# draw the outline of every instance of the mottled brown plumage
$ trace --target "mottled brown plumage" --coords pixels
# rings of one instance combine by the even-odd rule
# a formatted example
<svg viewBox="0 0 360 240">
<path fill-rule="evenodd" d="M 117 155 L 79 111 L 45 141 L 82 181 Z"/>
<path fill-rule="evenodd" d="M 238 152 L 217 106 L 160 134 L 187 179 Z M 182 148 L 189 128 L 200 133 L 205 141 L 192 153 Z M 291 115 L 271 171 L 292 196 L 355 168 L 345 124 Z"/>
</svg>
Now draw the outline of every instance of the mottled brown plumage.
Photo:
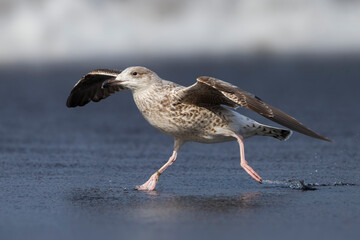
<svg viewBox="0 0 360 240">
<path fill-rule="evenodd" d="M 197 105 L 210 103 L 220 105 L 220 104 L 229 106 L 234 108 L 239 106 L 244 107 L 256 112 L 265 117 L 273 121 L 300 133 L 316 138 L 327 141 L 331 141 L 331 140 L 316 133 L 291 116 L 272 106 L 263 102 L 260 98 L 237 87 L 233 85 L 215 78 L 202 76 L 198 78 L 195 84 L 182 90 L 180 102 L 191 103 Z"/>
<path fill-rule="evenodd" d="M 155 173 L 151 177 L 147 182 L 136 188 L 140 190 L 153 190 L 161 173 L 176 160 L 178 151 L 185 142 L 192 141 L 204 143 L 214 143 L 235 140 L 239 141 L 241 165 L 258 183 L 262 181 L 259 175 L 250 167 L 245 159 L 243 139 L 252 136 L 270 136 L 282 140 L 289 139 L 291 131 L 261 124 L 238 113 L 224 106 L 235 108 L 240 106 L 250 109 L 271 120 L 303 134 L 326 141 L 330 140 L 314 132 L 292 117 L 280 110 L 264 102 L 254 95 L 226 82 L 210 77 L 199 77 L 194 85 L 186 87 L 161 79 L 158 75 L 145 67 L 129 67 L 123 71 L 101 70 L 92 71 L 83 77 L 75 86 L 71 92 L 67 102 L 68 107 L 82 106 L 91 101 L 98 101 L 105 98 L 118 91 L 128 89 L 132 91 L 135 103 L 146 120 L 153 126 L 162 132 L 174 137 L 174 151 L 168 162 Z"/>
</svg>

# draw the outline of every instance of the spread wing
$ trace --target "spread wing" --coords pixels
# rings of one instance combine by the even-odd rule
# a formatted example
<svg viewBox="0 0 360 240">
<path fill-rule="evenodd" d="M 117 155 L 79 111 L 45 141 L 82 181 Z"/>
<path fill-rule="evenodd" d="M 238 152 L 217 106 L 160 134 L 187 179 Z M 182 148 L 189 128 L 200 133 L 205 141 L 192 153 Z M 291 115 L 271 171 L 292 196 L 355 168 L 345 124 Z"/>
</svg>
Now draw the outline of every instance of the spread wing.
<svg viewBox="0 0 360 240">
<path fill-rule="evenodd" d="M 282 111 L 264 102 L 258 97 L 239 88 L 233 85 L 215 78 L 209 77 L 199 77 L 194 85 L 188 87 L 178 91 L 179 101 L 181 102 L 199 105 L 226 105 L 234 108 L 238 106 L 244 107 L 256 112 L 265 117 L 288 128 L 303 134 L 326 141 L 331 141 L 331 140 L 314 132 L 294 118 Z"/>
<path fill-rule="evenodd" d="M 118 86 L 113 86 L 106 88 L 102 88 L 103 84 L 107 81 L 114 79 L 121 73 L 121 71 L 104 69 L 98 69 L 88 73 L 79 80 L 73 88 L 68 98 L 66 103 L 67 107 L 83 106 L 91 101 L 97 102 L 113 94 L 118 91 L 124 90 L 125 88 Z"/>
</svg>

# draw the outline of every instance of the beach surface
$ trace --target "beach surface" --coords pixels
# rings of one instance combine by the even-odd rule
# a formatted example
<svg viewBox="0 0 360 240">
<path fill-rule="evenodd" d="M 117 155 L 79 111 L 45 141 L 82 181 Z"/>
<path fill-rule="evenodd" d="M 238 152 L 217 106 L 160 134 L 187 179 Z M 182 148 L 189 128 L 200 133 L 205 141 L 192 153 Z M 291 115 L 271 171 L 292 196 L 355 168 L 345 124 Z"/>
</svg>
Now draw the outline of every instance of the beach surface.
<svg viewBox="0 0 360 240">
<path fill-rule="evenodd" d="M 69 63 L 27 66 L 1 67 L 0 111 L 0 239 L 218 239 L 222 238 L 281 239 L 357 239 L 360 234 L 360 110 L 360 71 L 358 58 L 332 59 L 302 59 L 250 60 L 224 57 L 220 59 L 160 60 L 156 61 L 115 59 L 111 62 Z M 296 133 L 286 142 L 264 137 L 253 137 L 245 141 L 245 152 L 248 162 L 264 180 L 263 184 L 256 183 L 240 166 L 239 150 L 236 142 L 213 144 L 186 143 L 180 151 L 177 162 L 162 174 L 155 192 L 141 192 L 133 190 L 134 186 L 142 184 L 161 166 L 165 163 L 172 152 L 173 138 L 159 132 L 148 124 L 137 110 L 130 91 L 121 92 L 98 103 L 91 103 L 81 108 L 68 109 L 64 104 L 73 86 L 85 73 L 97 68 L 123 69 L 132 65 L 143 65 L 157 72 L 160 77 L 185 85 L 192 85 L 198 76 L 206 75 L 216 77 L 257 95 L 266 102 L 283 110 L 314 130 L 335 141 L 330 143 L 310 138 Z M 257 114 L 243 109 L 237 110 L 260 122 L 275 125 Z"/>
</svg>

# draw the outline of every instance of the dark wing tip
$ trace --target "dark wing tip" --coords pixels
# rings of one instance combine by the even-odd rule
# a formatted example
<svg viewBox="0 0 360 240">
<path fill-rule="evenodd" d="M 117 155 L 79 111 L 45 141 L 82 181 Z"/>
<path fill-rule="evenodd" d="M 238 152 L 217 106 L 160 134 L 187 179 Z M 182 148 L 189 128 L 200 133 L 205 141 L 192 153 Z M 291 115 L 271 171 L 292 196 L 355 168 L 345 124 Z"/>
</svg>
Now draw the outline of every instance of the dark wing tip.
<svg viewBox="0 0 360 240">
<path fill-rule="evenodd" d="M 122 72 L 119 70 L 101 69 L 97 69 L 90 72 L 85 75 L 76 83 L 67 99 L 66 104 L 67 108 L 73 108 L 79 106 L 83 106 L 92 101 L 97 102 L 109 96 L 117 91 L 123 90 L 120 86 L 115 90 L 111 89 L 103 90 L 102 88 L 103 82 L 111 78 L 115 78 L 115 77 Z"/>
<path fill-rule="evenodd" d="M 66 105 L 68 108 L 72 108 L 76 106 L 72 104 L 70 100 L 70 96 L 67 100 Z"/>
<path fill-rule="evenodd" d="M 321 140 L 329 142 L 334 142 L 334 141 L 321 135 L 316 133 L 309 129 L 311 131 L 310 134 L 305 133 L 301 132 L 300 133 L 304 134 L 311 137 Z"/>
<path fill-rule="evenodd" d="M 72 99 L 72 96 L 69 96 L 67 100 L 66 105 L 69 108 L 74 108 L 78 106 L 83 106 L 89 102 L 89 101 L 82 102 L 76 101 Z"/>
<path fill-rule="evenodd" d="M 66 106 L 69 108 L 73 108 L 77 106 L 78 106 L 78 103 L 77 105 L 73 98 L 73 94 L 71 93 L 73 93 L 72 91 L 67 99 L 66 104 Z"/>
<path fill-rule="evenodd" d="M 332 142 L 332 140 L 325 137 L 317 133 L 306 126 L 291 116 L 282 111 L 281 110 L 270 105 L 266 105 L 273 113 L 271 117 L 265 116 L 269 119 L 295 131 L 308 136 L 311 137 L 322 140 L 330 142 Z"/>
<path fill-rule="evenodd" d="M 322 138 L 320 139 L 328 142 L 335 142 L 331 139 L 327 138 L 323 136 L 321 136 Z"/>
</svg>

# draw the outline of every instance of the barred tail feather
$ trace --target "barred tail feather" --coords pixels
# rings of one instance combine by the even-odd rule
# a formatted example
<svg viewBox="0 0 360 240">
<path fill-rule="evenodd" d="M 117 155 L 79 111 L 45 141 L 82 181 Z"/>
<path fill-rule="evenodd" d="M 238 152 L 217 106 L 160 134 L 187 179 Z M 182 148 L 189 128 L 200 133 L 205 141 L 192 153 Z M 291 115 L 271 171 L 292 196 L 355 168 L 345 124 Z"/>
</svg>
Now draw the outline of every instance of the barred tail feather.
<svg viewBox="0 0 360 240">
<path fill-rule="evenodd" d="M 291 136 L 293 132 L 290 130 L 286 129 L 278 128 L 268 126 L 264 126 L 260 129 L 259 134 L 260 135 L 273 137 L 282 141 L 284 141 L 288 140 Z"/>
</svg>

